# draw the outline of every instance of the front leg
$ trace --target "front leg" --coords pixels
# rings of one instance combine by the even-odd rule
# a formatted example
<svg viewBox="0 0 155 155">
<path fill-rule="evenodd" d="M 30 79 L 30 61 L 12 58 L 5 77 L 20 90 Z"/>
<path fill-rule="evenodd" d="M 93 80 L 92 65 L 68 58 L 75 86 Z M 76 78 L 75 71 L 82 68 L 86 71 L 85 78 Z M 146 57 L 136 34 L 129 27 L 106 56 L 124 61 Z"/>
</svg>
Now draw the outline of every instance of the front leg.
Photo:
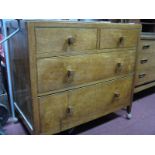
<svg viewBox="0 0 155 155">
<path fill-rule="evenodd" d="M 132 106 L 131 105 L 126 107 L 128 108 L 126 109 L 127 111 L 127 119 L 131 119 L 132 117 L 131 110 Z"/>
</svg>

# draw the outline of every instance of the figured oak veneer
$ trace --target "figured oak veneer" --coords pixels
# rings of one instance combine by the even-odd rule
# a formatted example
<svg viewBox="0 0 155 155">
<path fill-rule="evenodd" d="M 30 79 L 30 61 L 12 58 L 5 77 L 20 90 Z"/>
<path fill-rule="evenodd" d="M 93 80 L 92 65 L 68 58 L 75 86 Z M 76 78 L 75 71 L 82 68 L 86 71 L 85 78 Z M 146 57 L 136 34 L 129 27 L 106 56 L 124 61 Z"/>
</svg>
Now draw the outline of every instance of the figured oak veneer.
<svg viewBox="0 0 155 155">
<path fill-rule="evenodd" d="M 109 81 L 111 82 L 105 83 L 98 83 L 98 84 L 80 88 L 50 95 L 48 96 L 41 97 L 39 98 L 41 126 L 41 133 L 48 133 L 49 131 L 52 133 L 59 132 L 64 130 L 78 125 L 89 121 L 105 114 L 108 112 L 110 112 L 114 111 L 120 107 L 126 106 L 130 104 L 129 99 L 130 101 L 130 95 L 131 93 L 133 76 L 128 76 L 130 77 Z M 118 96 L 115 94 L 117 93 L 121 94 Z M 70 112 L 67 111 L 68 108 L 70 108 Z"/>
<path fill-rule="evenodd" d="M 136 54 L 135 50 L 130 50 L 126 52 L 114 52 L 95 54 L 86 55 L 82 55 L 66 57 L 62 57 L 38 59 L 37 65 L 38 69 L 38 89 L 39 93 L 42 93 L 54 90 L 60 89 L 86 83 L 100 80 L 120 75 L 131 73 L 134 71 L 134 62 L 135 54 Z M 68 74 L 69 71 L 73 71 L 73 75 L 69 76 Z"/>
</svg>

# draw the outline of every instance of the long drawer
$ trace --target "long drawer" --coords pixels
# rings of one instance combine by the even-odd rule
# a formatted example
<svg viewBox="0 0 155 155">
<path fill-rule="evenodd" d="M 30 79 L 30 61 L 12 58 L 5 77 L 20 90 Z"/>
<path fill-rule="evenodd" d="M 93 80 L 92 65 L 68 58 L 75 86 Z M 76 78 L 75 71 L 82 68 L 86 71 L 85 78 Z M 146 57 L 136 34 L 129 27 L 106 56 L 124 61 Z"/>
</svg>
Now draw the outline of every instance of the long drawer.
<svg viewBox="0 0 155 155">
<path fill-rule="evenodd" d="M 39 103 L 40 115 L 40 119 L 41 133 L 56 133 L 61 131 L 81 124 L 102 116 L 105 114 L 112 112 L 118 109 L 119 108 L 124 107 L 130 104 L 131 91 L 133 78 L 132 76 L 129 76 L 125 78 L 118 78 L 118 79 L 107 82 L 100 83 L 93 85 L 76 89 L 71 90 L 59 93 L 57 93 L 47 96 L 39 97 L 38 99 Z"/>
<path fill-rule="evenodd" d="M 155 67 L 152 67 L 145 70 L 139 71 L 136 73 L 136 81 L 135 82 L 136 86 L 151 82 L 151 81 L 155 81 Z"/>
<path fill-rule="evenodd" d="M 37 65 L 38 69 L 38 92 L 41 93 L 71 87 L 78 85 L 87 83 L 113 77 L 120 75 L 127 74 L 133 72 L 134 68 L 135 60 L 135 51 L 133 50 L 125 50 L 122 52 L 111 52 L 99 54 L 90 54 L 74 56 L 64 57 L 48 58 L 42 59 L 38 59 Z"/>
<path fill-rule="evenodd" d="M 95 28 L 56 28 L 53 27 L 49 28 L 35 28 L 36 36 L 37 54 L 46 53 L 51 53 L 54 55 L 60 55 L 63 53 L 68 53 L 74 51 L 78 51 L 91 50 L 96 49 L 97 41 L 97 29 Z"/>
<path fill-rule="evenodd" d="M 123 29 L 125 30 L 121 29 L 101 29 L 100 40 L 100 47 L 101 49 L 110 48 L 123 48 L 136 47 L 137 43 L 138 36 L 139 30 L 133 29 L 134 30 Z"/>
</svg>

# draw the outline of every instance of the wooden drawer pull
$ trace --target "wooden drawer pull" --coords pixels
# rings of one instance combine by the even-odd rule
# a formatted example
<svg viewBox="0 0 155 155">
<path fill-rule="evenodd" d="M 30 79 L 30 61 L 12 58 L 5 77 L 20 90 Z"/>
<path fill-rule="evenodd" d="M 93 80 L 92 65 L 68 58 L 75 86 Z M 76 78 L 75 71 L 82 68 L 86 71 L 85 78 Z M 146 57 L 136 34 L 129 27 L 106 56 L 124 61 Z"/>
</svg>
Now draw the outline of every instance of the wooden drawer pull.
<svg viewBox="0 0 155 155">
<path fill-rule="evenodd" d="M 119 45 L 123 45 L 124 39 L 124 37 L 120 37 L 119 40 Z"/>
<path fill-rule="evenodd" d="M 121 62 L 118 62 L 116 65 L 116 71 L 117 73 L 122 71 L 122 66 L 123 66 Z"/>
<path fill-rule="evenodd" d="M 140 74 L 139 73 L 139 78 L 143 78 L 147 75 L 144 73 Z"/>
<path fill-rule="evenodd" d="M 119 98 L 120 96 L 120 94 L 117 90 L 114 94 L 115 99 L 116 98 Z"/>
<path fill-rule="evenodd" d="M 150 45 L 142 45 L 144 46 L 141 48 L 146 49 L 150 48 Z"/>
<path fill-rule="evenodd" d="M 66 110 L 66 112 L 68 115 L 72 115 L 73 113 L 73 108 L 70 106 L 68 106 Z"/>
<path fill-rule="evenodd" d="M 74 75 L 75 72 L 72 70 L 68 70 L 66 75 L 67 77 L 66 81 L 67 79 L 66 83 L 67 82 L 69 83 L 73 81 Z"/>
<path fill-rule="evenodd" d="M 149 62 L 148 61 L 148 59 L 141 59 L 140 62 L 142 64 Z"/>
<path fill-rule="evenodd" d="M 71 37 L 68 38 L 68 45 L 73 45 L 75 42 L 75 38 L 71 36 Z"/>
<path fill-rule="evenodd" d="M 121 68 L 122 67 L 122 63 L 120 62 L 118 62 L 117 65 L 118 68 Z"/>
<path fill-rule="evenodd" d="M 69 78 L 73 78 L 75 72 L 72 70 L 68 70 L 67 73 L 67 77 Z"/>
</svg>

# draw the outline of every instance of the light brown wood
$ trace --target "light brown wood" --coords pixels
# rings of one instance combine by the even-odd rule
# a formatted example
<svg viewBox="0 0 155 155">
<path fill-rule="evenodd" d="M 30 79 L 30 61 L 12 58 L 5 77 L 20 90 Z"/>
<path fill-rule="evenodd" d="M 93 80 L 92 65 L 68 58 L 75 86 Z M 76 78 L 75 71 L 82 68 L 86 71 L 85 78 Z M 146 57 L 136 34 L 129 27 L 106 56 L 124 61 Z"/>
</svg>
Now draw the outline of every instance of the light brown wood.
<svg viewBox="0 0 155 155">
<path fill-rule="evenodd" d="M 63 52 L 57 54 L 59 55 L 57 55 L 53 53 L 41 53 L 37 54 L 37 58 L 39 59 L 46 58 L 56 57 L 65 56 L 73 56 L 78 55 L 93 54 L 107 53 L 110 52 L 120 52 L 126 50 L 126 48 L 121 48 L 117 49 L 119 48 L 115 48 L 113 49 L 101 49 L 87 50 L 79 51 Z M 127 48 L 128 51 L 129 50 L 133 50 L 137 51 L 136 47 L 130 47 L 132 48 Z M 96 46 L 99 48 L 99 45 Z"/>
<path fill-rule="evenodd" d="M 148 53 L 152 52 L 150 53 L 155 52 L 155 40 L 141 40 L 139 46 L 139 52 L 142 52 L 145 53 L 143 52 Z"/>
<path fill-rule="evenodd" d="M 137 71 L 144 71 L 152 67 L 155 67 L 155 52 L 146 52 L 142 51 L 144 52 L 140 52 L 138 58 Z"/>
<path fill-rule="evenodd" d="M 37 28 L 35 29 L 36 35 L 37 53 L 39 54 L 42 53 L 53 53 L 53 55 L 58 55 L 63 52 L 66 53 L 73 51 L 90 50 L 96 49 L 97 41 L 97 29 L 95 28 L 87 29 L 89 28 Z"/>
<path fill-rule="evenodd" d="M 136 83 L 135 85 L 136 81 L 136 73 L 137 69 L 138 55 L 139 46 L 140 40 L 140 35 L 141 31 L 139 31 L 137 39 L 137 43 L 136 50 L 137 51 L 136 54 L 135 58 L 134 71 L 133 80 L 132 89 L 131 93 L 132 95 L 130 99 L 130 104 L 127 108 L 126 111 L 127 109 L 127 113 L 131 113 L 132 108 L 132 104 L 134 97 L 133 93 L 134 94 L 135 87 Z"/>
<path fill-rule="evenodd" d="M 25 25 L 26 25 L 24 29 L 27 41 L 25 45 L 28 58 L 28 63 L 27 70 L 24 70 L 26 75 L 30 80 L 27 84 L 30 88 L 30 102 L 25 103 L 19 102 L 23 107 L 28 105 L 32 107 L 32 124 L 33 130 L 30 134 L 48 134 L 57 133 L 89 121 L 120 109 L 121 108 L 131 105 L 133 82 L 133 75 L 136 73 L 134 68 L 136 56 L 137 40 L 140 30 L 140 25 L 134 24 L 121 24 L 85 22 L 61 22 L 24 20 Z M 16 45 L 21 44 L 23 39 L 18 38 L 18 42 L 15 42 Z M 116 47 L 116 40 L 119 41 L 120 45 Z M 26 121 L 23 118 L 23 122 L 28 125 Z M 21 85 L 24 82 L 21 78 Z M 17 58 L 20 55 L 16 55 Z"/>
<path fill-rule="evenodd" d="M 61 121 L 65 118 L 68 102 L 68 92 L 62 92 L 64 93 L 59 93 L 48 96 L 46 96 L 39 98 L 40 114 L 40 119 L 41 133 L 51 133 L 49 134 L 56 133 L 62 131 L 62 126 Z"/>
<path fill-rule="evenodd" d="M 59 131 L 73 127 L 99 117 L 103 115 L 108 112 L 112 112 L 113 111 L 119 107 L 124 107 L 130 104 L 131 90 L 133 80 L 133 76 L 130 76 L 125 78 L 121 78 L 107 82 L 89 86 L 69 91 L 67 91 L 60 93 L 53 94 L 48 96 L 40 97 L 39 99 L 41 115 L 40 120 L 41 118 L 41 133 L 55 133 Z"/>
<path fill-rule="evenodd" d="M 42 93 L 54 90 L 61 89 L 69 87 L 72 87 L 77 85 L 86 83 L 96 81 L 107 78 L 125 74 L 132 73 L 134 68 L 135 56 L 136 52 L 132 50 L 125 51 L 125 50 L 122 52 L 113 52 L 98 54 L 90 54 L 74 56 L 64 57 L 49 58 L 41 59 L 38 60 L 38 93 Z"/>
<path fill-rule="evenodd" d="M 106 82 L 117 79 L 117 78 L 121 78 L 132 75 L 133 77 L 134 73 L 135 72 L 128 74 L 124 74 L 120 76 L 120 75 L 113 77 L 108 78 L 96 81 L 91 82 L 78 85 L 74 86 L 67 87 L 63 89 L 60 89 L 46 92 L 42 93 L 38 93 L 38 97 L 49 95 L 60 92 L 65 92 L 63 91 L 71 90 L 79 88 L 88 86 L 96 84 L 103 82 Z"/>
<path fill-rule="evenodd" d="M 104 49 L 109 48 L 115 48 L 136 47 L 137 43 L 138 35 L 137 37 L 138 30 L 132 30 L 128 31 L 130 30 L 114 29 L 101 29 L 101 36 L 100 47 L 101 49 L 106 48 Z"/>
</svg>

